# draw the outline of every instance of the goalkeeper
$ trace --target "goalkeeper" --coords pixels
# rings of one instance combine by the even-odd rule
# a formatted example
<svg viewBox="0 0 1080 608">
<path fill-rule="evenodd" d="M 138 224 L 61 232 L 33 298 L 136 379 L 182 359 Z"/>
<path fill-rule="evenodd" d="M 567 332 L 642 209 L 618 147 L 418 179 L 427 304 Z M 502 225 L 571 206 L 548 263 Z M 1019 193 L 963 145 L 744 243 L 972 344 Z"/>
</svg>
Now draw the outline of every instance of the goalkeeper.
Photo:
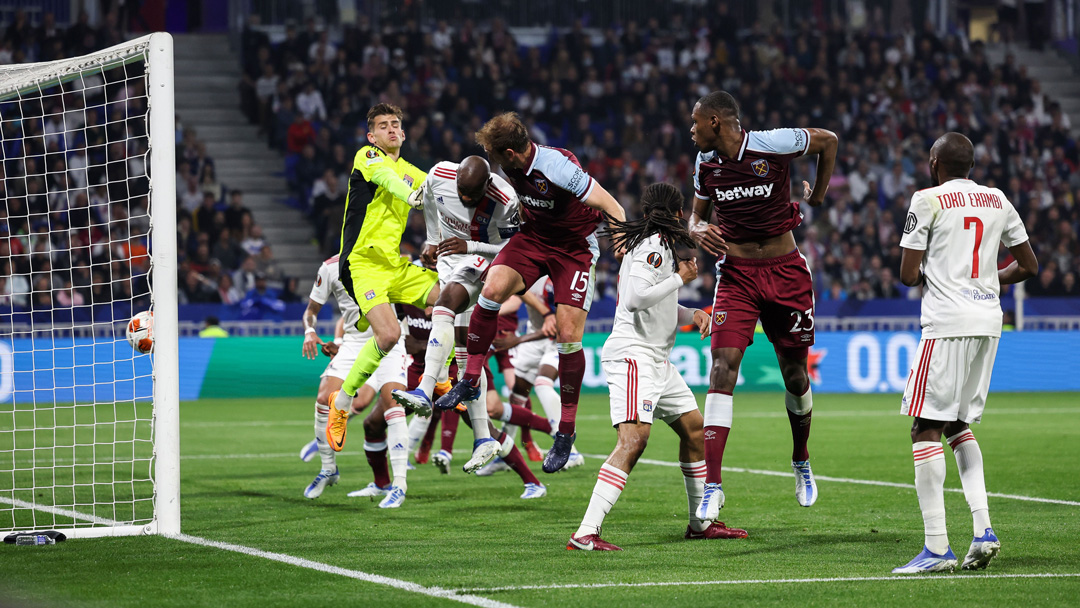
<svg viewBox="0 0 1080 608">
<path fill-rule="evenodd" d="M 434 304 L 439 294 L 438 273 L 413 265 L 399 253 L 400 243 L 411 207 L 407 199 L 418 196 L 426 174 L 399 156 L 405 136 L 402 124 L 403 110 L 391 104 L 381 103 L 371 108 L 367 115 L 369 144 L 357 151 L 349 181 L 339 257 L 340 280 L 373 329 L 374 335 L 364 344 L 340 390 L 331 396 L 326 436 L 333 450 L 340 451 L 344 445 L 349 411 L 357 391 L 377 369 L 380 362 L 399 340 L 401 329 L 392 304 L 399 303 L 425 308 Z M 385 412 L 387 419 L 405 416 L 404 408 L 394 407 Z M 418 413 L 428 416 L 430 410 Z"/>
</svg>

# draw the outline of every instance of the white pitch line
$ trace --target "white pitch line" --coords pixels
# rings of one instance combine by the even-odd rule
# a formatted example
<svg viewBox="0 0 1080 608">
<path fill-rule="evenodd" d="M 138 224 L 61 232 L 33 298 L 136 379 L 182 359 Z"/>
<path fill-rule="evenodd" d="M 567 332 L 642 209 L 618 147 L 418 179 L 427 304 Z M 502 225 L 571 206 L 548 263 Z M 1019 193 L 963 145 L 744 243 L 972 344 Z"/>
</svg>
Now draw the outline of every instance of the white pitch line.
<svg viewBox="0 0 1080 608">
<path fill-rule="evenodd" d="M 185 534 L 161 536 L 191 544 L 214 548 L 275 561 L 289 565 L 341 576 L 437 598 L 445 599 L 483 608 L 517 608 L 515 605 L 440 587 L 428 587 L 398 579 L 335 566 L 286 554 L 266 551 L 242 545 L 217 541 Z M 0 502 L 21 508 L 28 508 L 85 521 L 106 525 L 122 525 L 122 522 L 66 509 L 19 500 L 0 497 Z"/>
<path fill-rule="evenodd" d="M 511 586 L 480 588 L 466 588 L 457 590 L 463 593 L 489 593 L 513 591 L 571 589 L 595 589 L 606 588 L 690 586 L 784 584 L 854 582 L 880 582 L 942 581 L 946 582 L 1002 579 L 1080 578 L 1080 573 L 1034 573 L 1032 574 L 994 574 L 949 576 L 943 575 L 909 576 L 900 575 L 888 576 L 769 579 L 745 579 L 702 581 L 670 581 L 630 583 L 597 583 Z"/>
<path fill-rule="evenodd" d="M 915 485 L 893 482 L 835 477 L 814 474 L 815 480 L 822 481 L 907 489 L 915 489 Z M 987 492 L 987 496 L 991 497 L 1033 502 L 1074 506 L 1080 506 L 1080 501 L 1075 501 L 991 492 Z M 738 467 L 724 467 L 725 472 L 745 473 L 779 477 L 792 477 L 792 472 L 742 468 Z M 678 467 L 680 463 L 648 459 L 639 459 L 638 463 L 669 467 Z M 582 454 L 586 457 L 606 460 L 609 456 L 590 454 Z M 955 488 L 945 488 L 945 492 L 962 493 L 963 489 Z"/>
</svg>

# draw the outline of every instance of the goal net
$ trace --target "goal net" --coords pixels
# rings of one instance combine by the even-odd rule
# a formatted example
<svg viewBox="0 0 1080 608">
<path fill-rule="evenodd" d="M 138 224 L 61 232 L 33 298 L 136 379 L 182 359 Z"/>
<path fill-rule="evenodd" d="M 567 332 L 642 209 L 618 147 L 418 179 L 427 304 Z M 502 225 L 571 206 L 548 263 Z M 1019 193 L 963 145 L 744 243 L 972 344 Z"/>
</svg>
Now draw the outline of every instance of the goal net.
<svg viewBox="0 0 1080 608">
<path fill-rule="evenodd" d="M 154 34 L 92 54 L 67 60 L 0 67 L 0 532 L 58 530 L 75 537 L 179 532 L 179 493 L 174 126 L 171 36 Z M 128 318 L 145 309 L 153 312 L 155 345 L 152 354 L 140 354 L 128 345 L 125 334 Z"/>
</svg>

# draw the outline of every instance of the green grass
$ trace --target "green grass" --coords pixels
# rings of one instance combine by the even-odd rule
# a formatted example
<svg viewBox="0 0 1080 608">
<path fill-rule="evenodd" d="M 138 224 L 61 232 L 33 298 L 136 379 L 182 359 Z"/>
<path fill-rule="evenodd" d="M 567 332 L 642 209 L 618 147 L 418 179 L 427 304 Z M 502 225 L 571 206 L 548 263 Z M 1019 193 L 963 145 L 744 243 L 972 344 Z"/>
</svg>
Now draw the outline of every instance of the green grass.
<svg viewBox="0 0 1080 608">
<path fill-rule="evenodd" d="M 735 472 L 725 473 L 726 506 L 721 519 L 751 533 L 742 541 L 683 541 L 687 506 L 678 468 L 640 463 L 604 526 L 604 537 L 625 549 L 620 553 L 567 552 L 564 545 L 586 508 L 601 460 L 590 458 L 584 467 L 554 476 L 539 475 L 549 488 L 548 498 L 520 501 L 521 483 L 512 472 L 479 479 L 456 470 L 446 477 L 427 465 L 409 475 L 409 498 L 400 510 L 382 511 L 371 502 L 344 496 L 370 481 L 358 425 L 339 461 L 343 481 L 314 502 L 304 499 L 301 492 L 317 471 L 318 462 L 302 463 L 295 454 L 311 436 L 311 400 L 203 400 L 182 406 L 182 519 L 185 534 L 278 552 L 346 568 L 449 589 L 533 585 L 888 576 L 890 568 L 907 562 L 922 546 L 922 526 L 914 489 L 819 481 L 820 499 L 811 510 L 796 506 L 792 478 Z M 75 606 L 243 606 L 336 604 L 364 606 L 461 605 L 454 602 L 248 556 L 157 537 L 76 540 L 50 547 L 0 546 L 0 595 L 5 603 Z M 624 606 L 781 605 L 910 605 L 930 595 L 942 604 L 1045 605 L 1075 604 L 1080 596 L 1080 578 L 1037 579 L 999 578 L 974 580 L 969 572 L 915 581 L 877 581 L 501 591 L 476 594 L 518 606 L 614 605 Z M 974 429 L 984 453 L 988 490 L 998 493 L 1080 501 L 1080 485 L 1074 473 L 1080 436 L 1076 394 L 992 394 L 985 422 Z M 818 395 L 810 446 L 817 475 L 911 484 L 913 477 L 907 419 L 897 414 L 898 397 Z M 991 516 L 1005 546 L 986 574 L 1080 573 L 1080 556 L 1071 541 L 1080 535 L 1080 507 L 990 497 Z M 740 394 L 725 466 L 784 471 L 790 458 L 790 437 L 780 395 Z M 604 397 L 590 397 L 581 405 L 578 448 L 589 454 L 606 454 L 615 443 Z M 970 539 L 971 521 L 962 493 L 945 494 L 953 550 L 964 552 Z M 644 457 L 664 461 L 677 461 L 675 434 L 658 424 Z M 457 441 L 456 465 L 462 464 L 471 438 L 463 425 Z M 949 454 L 947 487 L 959 488 L 955 464 Z"/>
</svg>

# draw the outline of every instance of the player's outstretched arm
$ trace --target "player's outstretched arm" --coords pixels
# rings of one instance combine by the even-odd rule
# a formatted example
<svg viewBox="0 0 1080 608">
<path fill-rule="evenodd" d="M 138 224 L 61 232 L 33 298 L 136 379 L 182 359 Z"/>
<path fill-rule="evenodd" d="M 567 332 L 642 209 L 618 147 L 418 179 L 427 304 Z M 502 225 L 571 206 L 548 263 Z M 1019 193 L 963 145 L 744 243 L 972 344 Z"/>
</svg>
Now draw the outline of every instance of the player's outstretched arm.
<svg viewBox="0 0 1080 608">
<path fill-rule="evenodd" d="M 912 287 L 924 284 L 924 278 L 921 267 L 925 252 L 924 250 L 911 249 L 902 247 L 902 252 L 900 274 L 900 282 L 906 286 Z"/>
<path fill-rule="evenodd" d="M 607 192 L 599 183 L 595 183 L 588 197 L 584 202 L 587 205 L 604 213 L 609 217 L 621 222 L 626 221 L 625 211 L 615 198 Z"/>
<path fill-rule="evenodd" d="M 689 220 L 688 229 L 691 236 L 699 246 L 712 255 L 719 256 L 726 253 L 728 247 L 719 227 L 707 220 L 711 216 L 713 203 L 710 198 L 701 198 L 695 195 L 692 213 Z"/>
<path fill-rule="evenodd" d="M 1006 267 L 998 271 L 999 283 L 1003 285 L 1018 283 L 1036 276 L 1039 271 L 1039 263 L 1028 240 L 1008 248 L 1015 260 Z"/>
<path fill-rule="evenodd" d="M 814 207 L 823 205 L 835 163 L 838 146 L 838 138 L 834 133 L 826 129 L 808 128 L 810 139 L 807 149 L 806 155 L 815 154 L 819 156 L 814 186 L 812 189 L 808 182 L 804 181 L 804 197 L 808 204 Z"/>
<path fill-rule="evenodd" d="M 313 359 L 317 358 L 319 348 L 323 343 L 319 337 L 315 326 L 317 321 L 317 316 L 323 305 L 309 298 L 307 307 L 302 317 L 302 321 L 305 332 L 302 348 L 302 355 L 309 359 Z"/>
</svg>

